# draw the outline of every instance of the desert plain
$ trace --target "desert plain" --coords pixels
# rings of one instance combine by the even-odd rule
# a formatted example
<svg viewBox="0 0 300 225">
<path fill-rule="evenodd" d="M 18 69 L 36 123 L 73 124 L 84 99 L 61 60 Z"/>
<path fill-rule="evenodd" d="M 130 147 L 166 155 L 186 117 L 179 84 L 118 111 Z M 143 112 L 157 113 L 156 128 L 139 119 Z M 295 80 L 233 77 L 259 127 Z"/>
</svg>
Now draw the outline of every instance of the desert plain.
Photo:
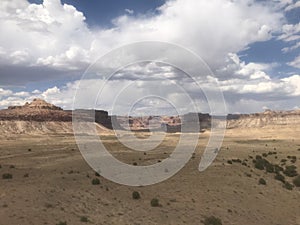
<svg viewBox="0 0 300 225">
<path fill-rule="evenodd" d="M 52 124 L 54 128 L 44 132 L 18 133 L 2 132 L 0 136 L 0 174 L 11 174 L 11 179 L 0 179 L 0 225 L 47 225 L 66 224 L 75 225 L 79 224 L 138 225 L 178 225 L 185 224 L 192 225 L 205 224 L 205 219 L 212 216 L 219 219 L 224 225 L 295 225 L 300 224 L 300 188 L 292 184 L 295 177 L 285 176 L 282 170 L 285 181 L 283 182 L 274 178 L 276 172 L 268 172 L 264 169 L 256 169 L 255 162 L 256 157 L 265 159 L 273 165 L 278 165 L 284 170 L 286 166 L 293 165 L 300 171 L 300 126 L 282 126 L 250 127 L 227 129 L 220 152 L 210 167 L 202 172 L 198 172 L 198 166 L 210 134 L 209 130 L 201 134 L 195 152 L 187 164 L 175 175 L 166 181 L 153 185 L 141 187 L 132 187 L 114 183 L 97 174 L 86 162 L 77 147 L 73 133 L 60 125 L 56 127 Z M 138 166 L 155 163 L 167 157 L 176 146 L 180 133 L 173 133 L 167 134 L 164 141 L 155 149 L 146 153 L 130 151 L 118 141 L 117 137 L 112 133 L 103 131 L 101 137 L 102 141 L 112 154 L 121 161 Z M 137 137 L 147 139 L 150 133 L 138 133 Z M 159 202 L 157 207 L 151 206 L 151 201 L 155 197 Z M 134 199 L 132 194 L 136 190 L 140 195 L 138 199 Z M 25 125 L 21 122 L 13 126 L 23 129 Z M 93 179 L 99 179 L 99 183 L 93 185 Z M 291 184 L 292 188 L 286 187 L 285 182 Z M 265 184 L 259 183 L 261 178 L 265 180 Z M 5 128 L 5 121 L 0 126 Z"/>
</svg>

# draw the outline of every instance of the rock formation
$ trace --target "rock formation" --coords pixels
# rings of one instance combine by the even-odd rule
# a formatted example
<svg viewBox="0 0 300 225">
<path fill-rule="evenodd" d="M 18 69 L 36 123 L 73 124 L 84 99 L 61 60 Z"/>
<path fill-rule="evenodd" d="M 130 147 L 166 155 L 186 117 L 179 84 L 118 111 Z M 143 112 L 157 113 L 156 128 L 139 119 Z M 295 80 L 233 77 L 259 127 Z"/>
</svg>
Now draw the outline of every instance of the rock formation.
<svg viewBox="0 0 300 225">
<path fill-rule="evenodd" d="M 84 110 L 86 109 L 72 111 L 63 109 L 47 102 L 41 99 L 34 99 L 31 103 L 27 103 L 23 106 L 10 106 L 8 109 L 0 110 L 0 121 L 2 125 L 9 126 L 5 121 L 26 121 L 35 122 L 35 127 L 39 127 L 38 123 L 41 122 L 66 122 L 71 123 L 67 126 L 71 127 L 72 115 L 81 120 L 87 122 L 95 122 L 108 129 L 118 129 L 140 131 L 153 131 L 180 132 L 183 124 L 185 124 L 185 132 L 192 132 L 196 131 L 195 125 L 200 124 L 200 132 L 211 128 L 212 117 L 208 114 L 196 113 L 189 113 L 182 116 L 146 116 L 142 117 L 120 116 L 112 116 L 108 115 L 108 112 L 101 110 Z M 240 128 L 262 128 L 266 127 L 273 128 L 278 128 L 282 126 L 300 126 L 300 110 L 284 111 L 276 111 L 266 110 L 265 112 L 252 114 L 229 114 L 227 117 L 227 129 Z"/>
<path fill-rule="evenodd" d="M 6 120 L 10 121 L 14 120 L 21 121 L 40 121 L 38 122 L 47 121 L 72 121 L 72 114 L 69 112 L 63 111 L 61 108 L 47 102 L 41 99 L 34 99 L 31 103 L 27 103 L 23 106 L 11 106 L 7 108 L 9 109 L 1 110 L 0 113 L 0 120 Z"/>
</svg>

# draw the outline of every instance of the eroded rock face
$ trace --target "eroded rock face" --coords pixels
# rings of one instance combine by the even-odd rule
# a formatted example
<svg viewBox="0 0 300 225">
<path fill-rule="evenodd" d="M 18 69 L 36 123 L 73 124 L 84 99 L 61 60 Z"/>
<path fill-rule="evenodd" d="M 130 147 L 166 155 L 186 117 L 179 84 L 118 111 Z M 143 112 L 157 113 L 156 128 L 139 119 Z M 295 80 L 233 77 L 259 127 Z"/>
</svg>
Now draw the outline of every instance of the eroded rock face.
<svg viewBox="0 0 300 225">
<path fill-rule="evenodd" d="M 150 116 L 140 117 L 112 116 L 108 115 L 108 112 L 101 110 L 75 110 L 75 114 L 84 121 L 93 122 L 100 124 L 109 129 L 133 130 L 137 131 L 160 130 L 162 129 L 168 132 L 180 132 L 182 124 L 185 124 L 185 127 L 191 127 L 199 122 L 201 129 L 207 130 L 211 128 L 211 117 L 209 114 L 193 113 L 186 114 L 181 117 L 177 116 Z M 34 99 L 32 103 L 27 103 L 23 106 L 10 106 L 8 109 L 0 110 L 0 121 L 28 121 L 47 122 L 51 121 L 64 122 L 72 122 L 72 110 L 63 110 L 63 109 L 47 102 L 41 99 Z M 283 126 L 287 126 L 291 127 L 296 126 L 300 126 L 300 110 L 284 111 L 276 111 L 266 110 L 265 112 L 252 114 L 229 114 L 227 117 L 227 128 L 255 128 L 272 127 L 277 128 Z M 114 120 L 114 126 L 111 125 Z M 194 121 L 196 119 L 200 121 Z"/>
<path fill-rule="evenodd" d="M 300 110 L 282 111 L 278 111 L 266 110 L 265 112 L 259 113 L 250 114 L 232 115 L 228 115 L 227 124 L 227 128 L 231 129 L 232 128 L 253 128 L 274 127 L 287 126 L 291 127 L 300 125 Z"/>
<path fill-rule="evenodd" d="M 63 109 L 59 107 L 52 104 L 48 103 L 44 100 L 40 99 L 35 99 L 30 103 L 26 102 L 24 106 L 9 106 L 8 109 L 11 110 L 18 109 L 22 110 L 31 109 L 40 109 L 57 110 L 61 110 Z"/>
<path fill-rule="evenodd" d="M 31 103 L 27 103 L 23 106 L 11 106 L 7 108 L 9 109 L 1 110 L 0 113 L 0 120 L 5 120 L 12 121 L 10 120 L 32 121 L 72 121 L 72 113 L 70 112 L 65 111 L 61 108 L 52 104 L 48 103 L 45 101 L 41 99 L 34 99 Z"/>
<path fill-rule="evenodd" d="M 49 103 L 41 99 L 34 99 L 31 103 L 27 103 L 23 106 L 11 106 L 7 108 L 9 109 L 0 110 L 0 121 L 28 121 L 47 122 L 51 121 L 64 122 L 72 122 L 72 110 L 64 110 L 59 107 Z M 76 115 L 79 115 L 82 119 L 84 121 L 96 122 L 103 125 L 104 127 L 112 129 L 110 115 L 109 117 L 108 112 L 101 110 L 96 110 L 91 112 L 91 110 L 76 110 Z M 94 115 L 94 118 L 93 118 L 89 115 Z"/>
</svg>

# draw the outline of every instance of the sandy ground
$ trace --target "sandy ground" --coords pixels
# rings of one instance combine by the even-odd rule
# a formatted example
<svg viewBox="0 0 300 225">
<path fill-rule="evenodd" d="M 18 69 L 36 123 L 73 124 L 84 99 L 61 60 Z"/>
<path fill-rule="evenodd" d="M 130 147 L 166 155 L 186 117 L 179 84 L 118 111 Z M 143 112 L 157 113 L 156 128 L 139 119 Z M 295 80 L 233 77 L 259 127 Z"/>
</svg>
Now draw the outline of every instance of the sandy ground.
<svg viewBox="0 0 300 225">
<path fill-rule="evenodd" d="M 28 135 L 0 136 L 0 225 L 40 225 L 44 224 L 55 225 L 65 221 L 67 225 L 87 224 L 146 225 L 150 224 L 173 225 L 180 224 L 200 225 L 206 216 L 214 216 L 220 218 L 224 225 L 295 225 L 300 224 L 300 188 L 296 187 L 292 190 L 287 190 L 280 181 L 274 180 L 274 174 L 255 169 L 249 156 L 254 157 L 259 154 L 276 151 L 277 155 L 270 155 L 266 157 L 270 162 L 280 164 L 280 159 L 287 159 L 287 165 L 293 165 L 286 156 L 296 156 L 297 160 L 295 164 L 300 172 L 300 140 L 298 128 L 283 128 L 279 129 L 238 129 L 228 130 L 221 150 L 215 161 L 207 170 L 201 173 L 197 170 L 209 133 L 201 134 L 195 155 L 180 172 L 168 180 L 158 184 L 144 187 L 130 187 L 114 183 L 102 177 L 97 177 L 92 169 L 85 162 L 78 149 L 72 134 L 64 135 Z M 170 134 L 158 148 L 148 153 L 130 151 L 119 143 L 114 135 L 107 135 L 101 139 L 115 157 L 127 163 L 141 165 L 152 164 L 167 157 L 177 143 L 179 134 Z M 247 159 L 245 166 L 240 163 L 230 164 L 226 162 L 233 159 Z M 151 207 L 150 202 L 153 197 L 159 199 L 161 207 Z M 142 197 L 138 200 L 133 200 L 132 191 L 138 191 Z M 13 179 L 1 179 L 4 173 L 9 173 L 13 175 Z M 100 178 L 101 185 L 92 185 L 91 181 L 95 178 Z M 259 178 L 264 178 L 268 184 L 262 186 L 258 184 Z M 138 134 L 142 138 L 147 138 L 147 134 Z M 86 217 L 89 222 L 83 222 L 81 217 Z M 293 178 L 285 178 L 291 183 Z"/>
</svg>

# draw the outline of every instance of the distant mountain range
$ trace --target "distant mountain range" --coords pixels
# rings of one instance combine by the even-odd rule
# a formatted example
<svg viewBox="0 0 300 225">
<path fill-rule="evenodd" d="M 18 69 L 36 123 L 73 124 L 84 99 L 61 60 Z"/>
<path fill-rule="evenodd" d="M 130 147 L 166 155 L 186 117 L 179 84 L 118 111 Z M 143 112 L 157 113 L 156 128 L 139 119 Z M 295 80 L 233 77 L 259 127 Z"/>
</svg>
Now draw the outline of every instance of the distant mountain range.
<svg viewBox="0 0 300 225">
<path fill-rule="evenodd" d="M 186 127 L 193 127 L 199 120 L 201 131 L 211 128 L 212 117 L 208 114 L 196 113 L 191 113 L 181 116 L 148 116 L 140 117 L 112 116 L 108 115 L 108 112 L 101 110 L 76 110 L 73 112 L 70 110 L 65 110 L 41 99 L 34 99 L 31 103 L 27 103 L 23 106 L 10 106 L 8 109 L 0 110 L 0 121 L 19 121 L 42 122 L 72 122 L 72 113 L 74 113 L 75 117 L 85 121 L 95 122 L 103 126 L 108 129 L 118 129 L 140 131 L 159 130 L 163 130 L 169 132 L 180 132 L 183 123 Z M 286 126 L 300 126 L 300 110 L 284 111 L 276 111 L 266 110 L 265 112 L 252 114 L 231 114 L 227 115 L 227 129 L 240 128 L 251 128 L 255 127 L 259 128 L 263 127 Z"/>
</svg>

